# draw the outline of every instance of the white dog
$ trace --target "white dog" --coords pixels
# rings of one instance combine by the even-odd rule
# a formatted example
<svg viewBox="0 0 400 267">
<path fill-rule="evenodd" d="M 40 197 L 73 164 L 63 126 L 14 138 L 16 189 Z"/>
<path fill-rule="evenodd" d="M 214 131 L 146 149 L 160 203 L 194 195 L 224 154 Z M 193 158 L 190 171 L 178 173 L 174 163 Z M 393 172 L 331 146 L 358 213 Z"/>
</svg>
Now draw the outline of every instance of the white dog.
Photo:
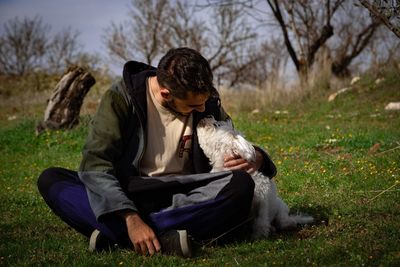
<svg viewBox="0 0 400 267">
<path fill-rule="evenodd" d="M 289 208 L 278 196 L 274 180 L 267 177 L 258 171 L 252 174 L 255 184 L 255 189 L 251 213 L 254 218 L 252 236 L 253 240 L 268 236 L 274 227 L 281 229 L 293 229 L 299 224 L 308 224 L 313 222 L 312 216 L 294 215 L 289 215 Z M 255 150 L 253 146 L 241 136 L 238 132 L 234 130 L 231 123 L 226 121 L 217 121 L 212 117 L 208 117 L 201 120 L 198 124 L 197 129 L 199 144 L 213 167 L 211 172 L 224 171 L 224 155 L 238 155 L 250 162 L 254 162 L 256 157 Z"/>
</svg>

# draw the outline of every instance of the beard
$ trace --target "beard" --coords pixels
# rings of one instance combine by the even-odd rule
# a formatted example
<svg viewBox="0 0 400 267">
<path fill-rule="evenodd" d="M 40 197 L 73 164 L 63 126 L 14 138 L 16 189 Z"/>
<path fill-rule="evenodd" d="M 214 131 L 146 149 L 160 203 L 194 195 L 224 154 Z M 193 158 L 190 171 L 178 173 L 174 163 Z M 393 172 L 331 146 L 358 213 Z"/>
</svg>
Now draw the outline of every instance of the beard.
<svg viewBox="0 0 400 267">
<path fill-rule="evenodd" d="M 183 116 L 187 116 L 191 114 L 191 112 L 185 113 L 180 112 L 177 110 L 177 106 L 174 98 L 173 98 L 170 100 L 166 101 L 166 108 L 167 108 L 172 112 L 179 115 Z"/>
</svg>

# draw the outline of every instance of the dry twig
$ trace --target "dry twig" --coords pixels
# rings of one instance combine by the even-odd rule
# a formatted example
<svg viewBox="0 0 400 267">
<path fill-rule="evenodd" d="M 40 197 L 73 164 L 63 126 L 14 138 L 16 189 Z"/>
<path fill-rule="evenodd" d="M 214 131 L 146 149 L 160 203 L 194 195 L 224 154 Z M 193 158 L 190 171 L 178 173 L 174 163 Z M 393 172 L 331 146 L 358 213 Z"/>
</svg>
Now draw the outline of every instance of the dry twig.
<svg viewBox="0 0 400 267">
<path fill-rule="evenodd" d="M 372 198 L 365 203 L 368 203 L 372 201 L 381 195 L 389 191 L 400 183 L 400 182 L 396 180 L 394 184 L 388 188 L 384 190 L 383 190 L 378 194 L 376 195 Z"/>
</svg>

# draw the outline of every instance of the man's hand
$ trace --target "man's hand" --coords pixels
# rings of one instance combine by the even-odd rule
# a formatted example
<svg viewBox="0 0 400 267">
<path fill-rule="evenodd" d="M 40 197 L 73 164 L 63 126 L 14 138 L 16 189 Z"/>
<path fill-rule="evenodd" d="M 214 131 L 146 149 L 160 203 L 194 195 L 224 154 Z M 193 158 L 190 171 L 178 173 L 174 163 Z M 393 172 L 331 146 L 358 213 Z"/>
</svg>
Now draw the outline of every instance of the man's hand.
<svg viewBox="0 0 400 267">
<path fill-rule="evenodd" d="M 128 211 L 121 214 L 124 218 L 126 222 L 128 234 L 131 241 L 134 246 L 134 250 L 139 254 L 146 255 L 153 255 L 156 253 L 161 251 L 161 246 L 154 232 L 140 217 L 136 212 Z"/>
<path fill-rule="evenodd" d="M 249 162 L 238 155 L 227 155 L 224 159 L 224 167 L 230 170 L 242 170 L 246 171 L 251 174 L 258 170 L 262 165 L 263 159 L 262 154 L 258 151 L 256 149 L 256 161 L 254 162 Z"/>
</svg>

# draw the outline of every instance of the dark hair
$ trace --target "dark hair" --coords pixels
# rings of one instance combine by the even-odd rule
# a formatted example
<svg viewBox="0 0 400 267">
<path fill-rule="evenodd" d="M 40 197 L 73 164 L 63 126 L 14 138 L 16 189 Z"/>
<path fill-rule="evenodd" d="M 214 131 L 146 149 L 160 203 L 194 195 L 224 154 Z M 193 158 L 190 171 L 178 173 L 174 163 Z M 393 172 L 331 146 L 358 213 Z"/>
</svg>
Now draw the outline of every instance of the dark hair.
<svg viewBox="0 0 400 267">
<path fill-rule="evenodd" d="M 186 93 L 189 91 L 195 94 L 213 93 L 215 89 L 213 85 L 213 75 L 208 61 L 197 51 L 189 48 L 184 47 L 182 48 L 177 48 L 169 50 L 166 55 L 161 58 L 157 70 L 157 78 L 158 82 L 161 86 L 170 90 L 172 96 L 183 99 L 186 98 Z"/>
</svg>

